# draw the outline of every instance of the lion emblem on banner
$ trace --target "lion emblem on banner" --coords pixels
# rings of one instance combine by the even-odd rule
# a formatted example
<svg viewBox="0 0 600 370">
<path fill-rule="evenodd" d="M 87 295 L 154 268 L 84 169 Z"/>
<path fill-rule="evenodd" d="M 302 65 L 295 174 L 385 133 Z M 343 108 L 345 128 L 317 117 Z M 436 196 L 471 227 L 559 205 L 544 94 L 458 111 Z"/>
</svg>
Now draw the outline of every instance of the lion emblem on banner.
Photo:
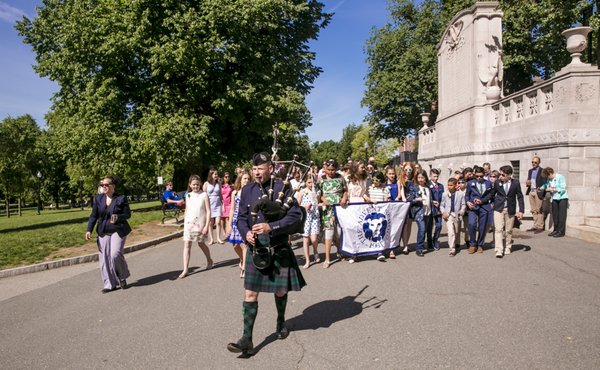
<svg viewBox="0 0 600 370">
<path fill-rule="evenodd" d="M 364 218 L 363 225 L 363 232 L 365 239 L 366 239 L 372 242 L 378 242 L 383 240 L 386 234 L 388 223 L 385 215 L 381 213 L 374 212 L 369 214 Z"/>
</svg>

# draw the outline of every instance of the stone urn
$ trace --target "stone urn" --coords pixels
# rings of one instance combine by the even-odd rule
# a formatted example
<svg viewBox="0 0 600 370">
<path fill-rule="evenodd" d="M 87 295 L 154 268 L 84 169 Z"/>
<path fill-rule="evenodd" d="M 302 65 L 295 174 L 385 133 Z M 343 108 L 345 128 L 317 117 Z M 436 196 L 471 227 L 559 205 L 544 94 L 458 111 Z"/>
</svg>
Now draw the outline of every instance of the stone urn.
<svg viewBox="0 0 600 370">
<path fill-rule="evenodd" d="M 421 113 L 421 119 L 423 124 L 425 128 L 428 127 L 429 127 L 430 117 L 431 113 Z"/>
<path fill-rule="evenodd" d="M 485 93 L 487 100 L 497 100 L 500 98 L 501 94 L 501 90 L 499 86 L 492 85 L 487 87 Z"/>
<path fill-rule="evenodd" d="M 562 34 L 566 39 L 566 46 L 567 50 L 571 53 L 572 60 L 570 64 L 583 64 L 580 59 L 582 53 L 587 47 L 587 37 L 592 28 L 585 26 L 580 27 L 576 27 L 563 31 Z"/>
</svg>

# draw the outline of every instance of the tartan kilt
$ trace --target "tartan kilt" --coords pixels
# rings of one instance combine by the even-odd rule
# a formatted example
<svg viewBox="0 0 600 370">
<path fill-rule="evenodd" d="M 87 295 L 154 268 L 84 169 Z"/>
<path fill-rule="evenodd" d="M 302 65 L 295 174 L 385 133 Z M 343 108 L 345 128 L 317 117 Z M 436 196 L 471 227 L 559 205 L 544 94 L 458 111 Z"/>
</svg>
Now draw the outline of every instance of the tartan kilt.
<svg viewBox="0 0 600 370">
<path fill-rule="evenodd" d="M 290 246 L 286 245 L 276 249 L 274 255 L 274 261 L 273 266 L 263 272 L 259 271 L 254 265 L 252 261 L 252 253 L 248 250 L 245 267 L 244 289 L 257 292 L 269 292 L 274 293 L 279 290 L 284 291 L 300 291 L 302 287 L 307 285 L 301 273 L 295 256 Z"/>
</svg>

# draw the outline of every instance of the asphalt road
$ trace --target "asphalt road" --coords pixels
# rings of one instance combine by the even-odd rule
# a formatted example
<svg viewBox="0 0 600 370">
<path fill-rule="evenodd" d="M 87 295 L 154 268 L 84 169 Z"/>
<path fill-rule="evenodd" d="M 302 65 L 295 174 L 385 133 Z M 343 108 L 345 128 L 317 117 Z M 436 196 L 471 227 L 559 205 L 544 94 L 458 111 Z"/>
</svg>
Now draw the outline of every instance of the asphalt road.
<svg viewBox="0 0 600 370">
<path fill-rule="evenodd" d="M 455 368 L 466 369 L 600 369 L 600 245 L 569 238 L 557 238 L 519 233 L 513 254 L 498 260 L 490 248 L 480 255 L 462 252 L 450 259 L 446 248 L 419 258 L 413 253 L 383 263 L 370 258 L 354 264 L 339 261 L 326 270 L 316 265 L 303 272 L 309 285 L 300 292 L 290 293 L 287 316 L 292 333 L 286 340 L 274 340 L 276 310 L 272 294 L 262 294 L 259 299 L 259 311 L 254 332 L 254 343 L 259 352 L 252 358 L 240 358 L 226 350 L 226 343 L 239 339 L 242 329 L 241 306 L 243 291 L 236 259 L 230 245 L 212 245 L 211 251 L 217 264 L 214 269 L 205 272 L 206 262 L 199 248 L 193 249 L 191 263 L 195 272 L 183 280 L 175 280 L 181 269 L 182 241 L 176 240 L 126 256 L 133 275 L 128 290 L 102 294 L 100 276 L 95 263 L 0 279 L 0 368 L 5 369 L 193 369 L 197 368 L 302 369 L 384 368 L 405 369 Z"/>
</svg>

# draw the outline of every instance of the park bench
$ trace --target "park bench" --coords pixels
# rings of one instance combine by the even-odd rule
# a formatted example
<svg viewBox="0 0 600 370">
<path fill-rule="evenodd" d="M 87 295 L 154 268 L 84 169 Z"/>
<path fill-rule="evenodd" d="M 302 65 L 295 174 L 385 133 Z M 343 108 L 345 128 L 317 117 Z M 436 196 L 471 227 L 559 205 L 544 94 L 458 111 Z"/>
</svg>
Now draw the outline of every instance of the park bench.
<svg viewBox="0 0 600 370">
<path fill-rule="evenodd" d="M 171 207 L 169 205 L 166 201 L 163 196 L 160 196 L 161 205 L 162 207 L 163 217 L 161 223 L 164 224 L 165 219 L 170 218 L 175 218 L 176 222 L 179 223 L 179 216 L 181 215 L 182 211 L 181 209 L 175 206 Z"/>
</svg>

